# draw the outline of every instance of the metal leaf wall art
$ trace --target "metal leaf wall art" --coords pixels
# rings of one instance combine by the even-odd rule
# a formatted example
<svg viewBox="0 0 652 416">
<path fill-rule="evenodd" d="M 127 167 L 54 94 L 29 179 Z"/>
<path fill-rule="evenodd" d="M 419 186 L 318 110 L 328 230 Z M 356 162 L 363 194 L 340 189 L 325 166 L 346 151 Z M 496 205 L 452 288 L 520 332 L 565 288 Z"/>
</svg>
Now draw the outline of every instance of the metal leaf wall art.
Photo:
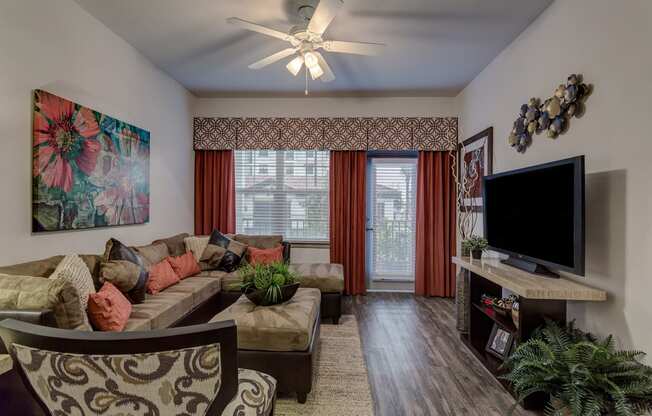
<svg viewBox="0 0 652 416">
<path fill-rule="evenodd" d="M 534 133 L 541 134 L 545 132 L 549 138 L 554 139 L 567 131 L 572 117 L 580 117 L 585 111 L 584 102 L 592 90 L 592 86 L 583 83 L 583 78 L 581 74 L 571 74 L 565 84 L 560 84 L 555 91 L 553 96 L 542 102 L 537 98 L 531 98 L 528 103 L 521 106 L 519 115 L 515 122 L 508 138 L 509 145 L 516 148 L 519 153 L 524 153 L 531 144 Z"/>
</svg>

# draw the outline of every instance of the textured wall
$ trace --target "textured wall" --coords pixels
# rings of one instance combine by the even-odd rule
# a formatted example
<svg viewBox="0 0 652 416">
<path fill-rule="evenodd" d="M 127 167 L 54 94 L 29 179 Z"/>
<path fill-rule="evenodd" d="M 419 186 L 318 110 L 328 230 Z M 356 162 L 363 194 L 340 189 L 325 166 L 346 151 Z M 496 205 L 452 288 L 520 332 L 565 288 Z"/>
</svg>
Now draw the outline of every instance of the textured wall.
<svg viewBox="0 0 652 416">
<path fill-rule="evenodd" d="M 490 125 L 494 125 L 494 170 L 498 172 L 578 155 L 586 155 L 587 183 L 587 273 L 581 281 L 608 290 L 610 298 L 607 303 L 577 303 L 569 305 L 569 313 L 583 327 L 603 334 L 615 333 L 623 345 L 641 348 L 652 354 L 652 333 L 649 328 L 652 306 L 649 295 L 652 291 L 652 222 L 650 214 L 652 203 L 652 164 L 649 156 L 652 152 L 652 143 L 649 123 L 652 94 L 652 56 L 649 45 L 652 34 L 652 2 L 645 0 L 612 1 L 608 0 L 557 0 L 477 77 L 459 96 L 460 139 L 466 138 Z M 583 73 L 586 81 L 595 84 L 595 90 L 586 103 L 587 111 L 581 119 L 573 119 L 568 132 L 554 141 L 538 134 L 524 156 L 508 146 L 506 140 L 520 105 L 532 97 L 546 98 L 573 72 Z"/>
<path fill-rule="evenodd" d="M 133 48 L 70 0 L 45 1 L 39 0 L 3 0 L 0 4 L 0 139 L 0 192 L 2 199 L 0 206 L 0 265 L 61 253 L 80 252 L 102 252 L 105 240 L 114 235 L 128 243 L 140 244 L 176 232 L 193 230 L 193 171 L 191 109 L 194 98 L 180 85 L 156 68 Z M 44 235 L 31 235 L 31 110 L 32 90 L 40 88 L 151 131 L 151 222 L 147 225 L 117 227 L 98 230 L 67 232 Z"/>
</svg>

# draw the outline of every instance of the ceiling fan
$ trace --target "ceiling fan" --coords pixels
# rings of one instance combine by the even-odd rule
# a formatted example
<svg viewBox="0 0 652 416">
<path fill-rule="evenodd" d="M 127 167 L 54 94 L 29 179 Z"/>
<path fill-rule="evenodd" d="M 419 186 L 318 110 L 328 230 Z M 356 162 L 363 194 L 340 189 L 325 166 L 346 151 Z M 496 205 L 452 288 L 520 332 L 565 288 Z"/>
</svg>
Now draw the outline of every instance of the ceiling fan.
<svg viewBox="0 0 652 416">
<path fill-rule="evenodd" d="M 363 55 L 377 55 L 383 51 L 385 44 L 375 43 L 326 40 L 322 37 L 326 30 L 344 4 L 342 0 L 321 0 L 316 8 L 308 2 L 299 6 L 297 12 L 306 22 L 292 27 L 288 33 L 283 32 L 235 17 L 228 18 L 227 22 L 238 26 L 242 28 L 286 41 L 292 46 L 249 65 L 250 69 L 258 70 L 285 58 L 297 54 L 286 66 L 289 72 L 297 76 L 305 64 L 306 70 L 306 87 L 305 94 L 308 95 L 308 71 L 313 80 L 319 79 L 324 82 L 330 82 L 334 80 L 335 76 L 319 49 L 329 52 Z"/>
</svg>

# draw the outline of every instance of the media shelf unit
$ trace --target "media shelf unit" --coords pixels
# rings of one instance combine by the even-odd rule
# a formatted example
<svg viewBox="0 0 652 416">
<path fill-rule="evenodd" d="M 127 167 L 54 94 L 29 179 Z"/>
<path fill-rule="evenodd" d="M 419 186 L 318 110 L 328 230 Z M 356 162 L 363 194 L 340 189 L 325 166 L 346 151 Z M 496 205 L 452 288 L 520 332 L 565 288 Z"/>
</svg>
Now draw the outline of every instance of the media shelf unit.
<svg viewBox="0 0 652 416">
<path fill-rule="evenodd" d="M 502 361 L 485 351 L 494 324 L 512 334 L 517 344 L 530 338 L 535 330 L 544 324 L 546 319 L 566 324 L 566 301 L 604 301 L 608 298 L 606 292 L 577 282 L 568 278 L 552 279 L 539 276 L 504 264 L 497 258 L 485 258 L 481 260 L 475 260 L 468 257 L 453 257 L 451 261 L 463 270 L 469 283 L 468 320 L 469 324 L 468 333 L 460 335 L 462 340 L 485 367 L 511 392 L 510 386 L 503 380 L 498 378 L 502 372 L 500 368 Z M 519 310 L 518 325 L 513 322 L 511 315 L 503 316 L 482 305 L 480 297 L 484 294 L 496 297 L 503 297 L 503 288 L 519 297 Z M 544 397 L 535 397 L 525 403 L 525 409 L 541 409 Z"/>
</svg>

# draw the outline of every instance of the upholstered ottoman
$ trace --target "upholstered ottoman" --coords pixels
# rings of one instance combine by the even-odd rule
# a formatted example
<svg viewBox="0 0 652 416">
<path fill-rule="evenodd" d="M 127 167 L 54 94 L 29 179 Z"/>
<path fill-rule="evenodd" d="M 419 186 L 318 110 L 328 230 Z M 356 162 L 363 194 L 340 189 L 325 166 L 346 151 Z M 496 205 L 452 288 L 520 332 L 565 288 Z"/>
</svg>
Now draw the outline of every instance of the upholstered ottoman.
<svg viewBox="0 0 652 416">
<path fill-rule="evenodd" d="M 303 264 L 291 264 L 290 269 L 295 273 L 300 276 L 301 287 L 320 289 L 321 295 L 321 316 L 325 318 L 331 318 L 334 324 L 338 324 L 341 314 L 342 294 L 344 290 L 344 274 L 342 265 L 333 263 L 307 263 Z"/>
<path fill-rule="evenodd" d="M 243 295 L 233 304 L 213 318 L 210 322 L 229 320 L 236 321 L 238 340 L 238 366 L 263 372 L 274 377 L 278 383 L 278 391 L 286 393 L 296 393 L 299 402 L 304 404 L 312 386 L 313 364 L 319 338 L 321 293 L 317 288 L 300 288 L 291 300 L 282 304 L 264 307 L 254 305 Z"/>
<path fill-rule="evenodd" d="M 319 289 L 321 294 L 321 318 L 330 318 L 334 324 L 338 324 L 341 314 L 342 294 L 344 290 L 344 279 L 343 266 L 339 264 L 327 263 L 307 263 L 303 264 L 290 264 L 290 270 L 297 274 L 302 288 L 312 288 Z M 217 272 L 222 279 L 222 291 L 220 294 L 220 300 L 224 308 L 232 304 L 240 297 L 241 293 L 239 289 L 241 279 L 237 271 L 232 273 Z"/>
</svg>

